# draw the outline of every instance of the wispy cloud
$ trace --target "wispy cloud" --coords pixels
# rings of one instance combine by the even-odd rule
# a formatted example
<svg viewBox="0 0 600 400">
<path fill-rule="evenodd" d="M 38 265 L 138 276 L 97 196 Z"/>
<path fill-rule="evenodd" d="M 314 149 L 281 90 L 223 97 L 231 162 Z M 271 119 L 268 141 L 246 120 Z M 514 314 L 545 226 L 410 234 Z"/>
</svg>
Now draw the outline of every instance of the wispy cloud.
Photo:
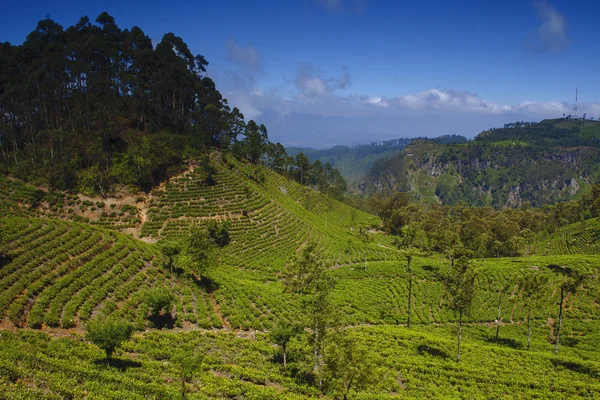
<svg viewBox="0 0 600 400">
<path fill-rule="evenodd" d="M 329 77 L 327 78 L 322 76 L 322 73 L 313 66 L 309 64 L 301 64 L 298 68 L 294 81 L 296 87 L 298 91 L 298 99 L 311 101 L 332 96 L 336 90 L 348 88 L 351 84 L 351 78 L 348 70 L 344 67 L 342 75 L 338 78 Z"/>
<path fill-rule="evenodd" d="M 541 52 L 559 52 L 567 48 L 569 43 L 568 36 L 568 26 L 566 18 L 550 3 L 544 0 L 535 0 L 533 4 L 537 15 L 541 24 L 538 28 L 531 44 L 534 50 Z"/>
<path fill-rule="evenodd" d="M 263 64 L 260 52 L 253 46 L 249 44 L 243 45 L 231 38 L 225 43 L 226 54 L 225 58 L 229 61 L 229 67 L 220 72 L 224 78 L 223 84 L 218 86 L 224 88 L 223 93 L 233 107 L 238 107 L 247 119 L 255 119 L 263 113 L 256 105 L 256 97 L 263 94 L 257 87 L 257 80 L 263 73 Z"/>
<path fill-rule="evenodd" d="M 365 11 L 368 6 L 367 0 L 313 0 L 316 5 L 330 12 L 342 12 L 347 11 L 352 12 L 356 12 L 360 13 Z"/>
<path fill-rule="evenodd" d="M 391 103 L 401 108 L 437 110 L 441 109 L 446 110 L 476 112 L 495 114 L 510 111 L 507 107 L 485 101 L 475 94 L 464 91 L 456 90 L 429 89 L 418 93 L 401 96 L 390 100 Z"/>
<path fill-rule="evenodd" d="M 369 97 L 365 96 L 360 98 L 359 102 L 364 105 L 377 107 L 380 108 L 388 108 L 390 107 L 390 103 L 385 99 L 381 97 Z"/>
<path fill-rule="evenodd" d="M 536 117 L 560 117 L 564 114 L 568 115 L 573 113 L 573 104 L 567 102 L 553 101 L 524 101 L 517 104 L 502 104 L 491 102 L 481 98 L 477 94 L 459 90 L 431 89 L 412 94 L 408 94 L 390 98 L 378 97 L 359 96 L 357 102 L 361 105 L 375 109 L 387 109 L 392 111 L 409 110 L 427 112 L 436 112 L 465 113 L 486 115 L 517 114 L 524 114 Z M 600 103 L 579 103 L 579 115 L 586 113 L 590 116 L 600 117 Z"/>
<path fill-rule="evenodd" d="M 227 54 L 226 57 L 229 61 L 233 62 L 246 69 L 256 72 L 262 69 L 262 64 L 260 55 L 257 49 L 250 45 L 242 46 L 233 39 L 229 38 L 226 43 Z"/>
</svg>

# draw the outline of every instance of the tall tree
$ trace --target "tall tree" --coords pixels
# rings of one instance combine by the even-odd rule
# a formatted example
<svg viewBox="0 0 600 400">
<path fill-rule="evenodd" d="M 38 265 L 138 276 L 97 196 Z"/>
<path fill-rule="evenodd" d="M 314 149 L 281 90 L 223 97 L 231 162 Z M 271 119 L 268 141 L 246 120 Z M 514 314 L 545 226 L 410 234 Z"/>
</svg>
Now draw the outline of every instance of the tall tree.
<svg viewBox="0 0 600 400">
<path fill-rule="evenodd" d="M 532 313 L 539 308 L 543 300 L 547 295 L 546 290 L 549 282 L 547 276 L 546 276 L 539 272 L 533 270 L 527 272 L 518 280 L 517 284 L 520 289 L 520 296 L 526 309 L 527 329 L 527 350 L 530 350 L 531 340 L 531 319 L 536 317 Z"/>
<path fill-rule="evenodd" d="M 399 250 L 402 258 L 406 260 L 406 270 L 408 282 L 407 307 L 407 327 L 410 328 L 411 324 L 412 303 L 413 291 L 413 281 L 412 262 L 415 257 L 422 256 L 423 252 L 415 246 L 422 235 L 422 232 L 419 224 L 415 223 L 409 223 L 411 224 L 404 225 L 401 230 L 401 235 L 394 241 Z"/>
<path fill-rule="evenodd" d="M 455 262 L 445 280 L 445 297 L 447 302 L 447 306 L 459 314 L 459 325 L 457 333 L 457 362 L 460 362 L 461 352 L 462 328 L 464 314 L 468 314 L 471 308 L 475 294 L 476 289 L 475 285 L 476 275 L 469 256 L 463 255 Z"/>
<path fill-rule="evenodd" d="M 357 391 L 361 390 L 365 388 L 376 380 L 377 376 L 374 370 L 375 366 L 367 348 L 360 345 L 354 337 L 345 329 L 336 333 L 328 342 L 324 368 L 324 373 L 328 388 L 333 392 L 336 397 L 346 400 L 352 390 Z"/>
<path fill-rule="evenodd" d="M 309 327 L 312 331 L 311 336 L 313 351 L 313 372 L 316 376 L 320 376 L 323 363 L 323 351 L 327 330 L 332 318 L 332 308 L 330 294 L 335 286 L 335 280 L 326 266 L 323 256 L 314 243 L 310 242 L 291 258 L 286 267 L 285 286 L 288 291 L 304 295 L 304 303 L 310 320 Z"/>
<path fill-rule="evenodd" d="M 556 336 L 554 353 L 558 355 L 559 347 L 560 335 L 562 327 L 564 312 L 564 307 L 565 297 L 576 292 L 586 276 L 580 274 L 569 268 L 565 268 L 565 272 L 564 275 L 558 278 L 558 285 L 560 289 L 559 314 L 558 323 L 556 329 Z"/>
<path fill-rule="evenodd" d="M 502 321 L 502 308 L 503 298 L 505 298 L 506 292 L 514 285 L 509 280 L 505 282 L 500 282 L 496 285 L 496 289 L 498 293 L 498 302 L 497 309 L 496 326 L 496 330 L 495 337 L 496 343 L 499 339 L 500 328 Z"/>
</svg>

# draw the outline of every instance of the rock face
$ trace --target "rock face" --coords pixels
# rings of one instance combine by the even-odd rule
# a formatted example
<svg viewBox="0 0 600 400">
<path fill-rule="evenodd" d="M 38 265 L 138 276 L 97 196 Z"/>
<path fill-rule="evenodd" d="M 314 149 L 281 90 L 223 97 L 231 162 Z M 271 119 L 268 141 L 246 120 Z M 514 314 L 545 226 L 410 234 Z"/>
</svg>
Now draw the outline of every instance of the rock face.
<svg viewBox="0 0 600 400">
<path fill-rule="evenodd" d="M 515 145 L 494 145 L 476 142 L 458 145 L 441 145 L 418 140 L 396 156 L 376 164 L 357 187 L 358 191 L 370 193 L 389 193 L 397 191 L 411 192 L 415 200 L 453 204 L 486 205 L 498 207 L 517 207 L 526 202 L 536 206 L 568 200 L 579 192 L 582 186 L 594 182 L 593 175 L 600 173 L 600 147 L 555 147 Z M 433 196 L 430 187 L 436 188 Z"/>
</svg>

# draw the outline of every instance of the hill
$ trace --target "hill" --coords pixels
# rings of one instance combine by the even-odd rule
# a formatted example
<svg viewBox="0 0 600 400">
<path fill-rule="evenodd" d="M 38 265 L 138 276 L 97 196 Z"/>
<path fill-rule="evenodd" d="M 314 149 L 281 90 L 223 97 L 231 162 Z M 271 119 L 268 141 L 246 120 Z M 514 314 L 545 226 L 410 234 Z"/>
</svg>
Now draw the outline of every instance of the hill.
<svg viewBox="0 0 600 400">
<path fill-rule="evenodd" d="M 543 255 L 558 254 L 600 254 L 600 218 L 592 218 L 594 219 L 585 220 L 565 226 L 549 237 L 543 236 L 535 243 L 531 247 L 531 252 L 537 254 Z"/>
<path fill-rule="evenodd" d="M 560 119 L 543 121 L 539 123 L 523 123 L 507 124 L 505 128 L 484 131 L 469 143 L 443 145 L 423 140 L 414 142 L 396 156 L 376 162 L 364 179 L 362 187 L 364 192 L 378 192 L 409 191 L 417 201 L 448 204 L 489 205 L 496 207 L 513 207 L 527 202 L 534 206 L 575 199 L 588 191 L 591 183 L 596 182 L 600 175 L 599 157 L 600 153 L 600 121 Z"/>
<path fill-rule="evenodd" d="M 316 241 L 337 284 L 331 296 L 340 324 L 384 373 L 359 396 L 396 397 L 461 397 L 463 392 L 492 397 L 505 393 L 546 396 L 552 383 L 554 395 L 573 398 L 598 395 L 600 388 L 595 381 L 600 369 L 591 325 L 597 324 L 598 306 L 594 301 L 600 288 L 596 278 L 586 282 L 568 301 L 564 346 L 559 359 L 550 356 L 560 293 L 553 282 L 536 314 L 532 352 L 525 352 L 522 321 L 526 317 L 515 283 L 519 275 L 533 266 L 555 283 L 560 278 L 553 265 L 567 265 L 583 274 L 597 275 L 597 256 L 576 254 L 476 260 L 478 290 L 467 326 L 463 360 L 459 366 L 452 359 L 454 352 L 453 327 L 458 317 L 444 305 L 444 276 L 449 260 L 436 253 L 416 258 L 413 263 L 413 329 L 403 326 L 407 313 L 408 276 L 404 265 L 389 236 L 372 229 L 366 238 L 358 234 L 360 227 L 377 227 L 379 220 L 289 180 L 261 166 L 244 163 L 228 155 L 213 153 L 207 163 L 192 164 L 188 171 L 150 192 L 102 199 L 51 191 L 3 178 L 1 218 L 2 233 L 0 281 L 3 290 L 0 302 L 3 328 L 17 331 L 3 332 L 0 342 L 3 392 L 11 395 L 77 397 L 86 392 L 102 397 L 151 395 L 167 399 L 178 395 L 176 349 L 197 348 L 206 354 L 202 366 L 193 372 L 187 384 L 190 397 L 310 398 L 318 392 L 314 386 L 281 371 L 267 333 L 277 321 L 297 321 L 306 318 L 300 297 L 284 290 L 285 262 L 308 240 Z M 230 243 L 214 251 L 215 264 L 206 271 L 209 281 L 181 271 L 171 274 L 159 245 L 166 240 L 185 240 L 191 227 L 205 224 L 230 222 Z M 98 362 L 100 351 L 79 339 L 86 321 L 94 315 L 109 312 L 133 323 L 140 330 L 119 354 L 112 369 Z M 165 286 L 174 296 L 172 307 L 161 330 L 151 328 L 145 296 L 149 289 Z M 306 342 L 301 336 L 290 344 L 290 362 L 300 368 Z M 493 342 L 499 303 L 504 316 L 500 342 Z M 84 377 L 84 384 L 65 385 L 64 373 Z M 497 288 L 508 284 L 514 296 L 499 296 Z M 525 371 L 515 380 L 516 365 Z M 22 385 L 33 378 L 38 385 Z M 40 329 L 40 333 L 29 332 L 26 327 Z"/>
<path fill-rule="evenodd" d="M 339 170 L 343 177 L 349 184 L 354 185 L 359 182 L 362 178 L 371 168 L 376 160 L 392 157 L 415 140 L 419 140 L 412 138 L 399 138 L 401 139 L 390 140 L 355 146 L 351 147 L 345 146 L 335 146 L 329 149 L 321 150 L 317 150 L 310 148 L 291 147 L 286 150 L 290 156 L 294 157 L 301 152 L 306 155 L 310 162 L 320 161 L 323 165 L 327 163 Z M 437 138 L 429 139 L 435 142 L 443 144 L 454 143 L 462 143 L 467 141 L 465 137 L 454 135 L 446 135 Z"/>
</svg>

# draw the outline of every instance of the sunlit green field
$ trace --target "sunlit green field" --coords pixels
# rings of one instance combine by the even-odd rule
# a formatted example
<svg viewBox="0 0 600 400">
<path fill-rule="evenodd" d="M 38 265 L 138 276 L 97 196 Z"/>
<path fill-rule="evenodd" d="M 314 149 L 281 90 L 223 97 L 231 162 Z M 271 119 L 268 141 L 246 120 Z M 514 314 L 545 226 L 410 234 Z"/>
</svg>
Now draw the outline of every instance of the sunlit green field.
<svg viewBox="0 0 600 400">
<path fill-rule="evenodd" d="M 323 394 L 304 372 L 311 359 L 307 330 L 290 341 L 288 370 L 282 368 L 280 348 L 270 342 L 268 333 L 277 322 L 292 323 L 308 317 L 299 295 L 286 292 L 283 281 L 287 261 L 304 244 L 312 240 L 320 251 L 337 283 L 330 297 L 336 314 L 328 335 L 334 339 L 338 331 L 347 332 L 368 355 L 375 379 L 364 389 L 349 392 L 350 398 L 600 398 L 598 338 L 599 257 L 596 251 L 597 219 L 564 228 L 553 237 L 548 251 L 540 240 L 531 257 L 476 259 L 476 297 L 463 329 L 462 360 L 456 363 L 456 332 L 458 317 L 446 306 L 443 279 L 451 261 L 438 253 L 419 256 L 413 262 L 412 328 L 406 327 L 408 286 L 406 263 L 393 244 L 393 238 L 377 229 L 380 220 L 287 180 L 271 171 L 230 160 L 214 159 L 216 185 L 205 186 L 206 172 L 198 169 L 177 179 L 138 202 L 139 210 L 113 218 L 114 223 L 89 223 L 71 216 L 81 214 L 81 207 L 101 207 L 100 202 L 78 203 L 74 196 L 54 196 L 55 203 L 35 204 L 36 190 L 17 181 L 2 180 L 0 215 L 2 262 L 0 268 L 0 393 L 6 398 L 181 398 L 182 385 L 179 366 L 173 357 L 181 351 L 200 355 L 202 361 L 183 382 L 188 398 L 275 399 L 315 398 Z M 212 219 L 231 222 L 231 242 L 213 255 L 213 264 L 206 272 L 211 284 L 181 271 L 171 274 L 159 247 L 161 240 L 186 238 L 189 227 Z M 102 351 L 84 339 L 86 322 L 102 312 L 132 323 L 137 330 L 108 363 Z M 541 306 L 534 310 L 531 350 L 526 350 L 525 304 L 516 282 L 527 271 L 536 271 L 548 277 Z M 158 330 L 151 325 L 144 297 L 149 289 L 164 286 L 174 295 L 170 324 Z M 553 353 L 560 292 L 556 287 L 564 266 L 587 277 L 574 293 L 567 294 L 559 354 Z M 334 391 L 324 389 L 325 396 L 334 398 Z"/>
</svg>

